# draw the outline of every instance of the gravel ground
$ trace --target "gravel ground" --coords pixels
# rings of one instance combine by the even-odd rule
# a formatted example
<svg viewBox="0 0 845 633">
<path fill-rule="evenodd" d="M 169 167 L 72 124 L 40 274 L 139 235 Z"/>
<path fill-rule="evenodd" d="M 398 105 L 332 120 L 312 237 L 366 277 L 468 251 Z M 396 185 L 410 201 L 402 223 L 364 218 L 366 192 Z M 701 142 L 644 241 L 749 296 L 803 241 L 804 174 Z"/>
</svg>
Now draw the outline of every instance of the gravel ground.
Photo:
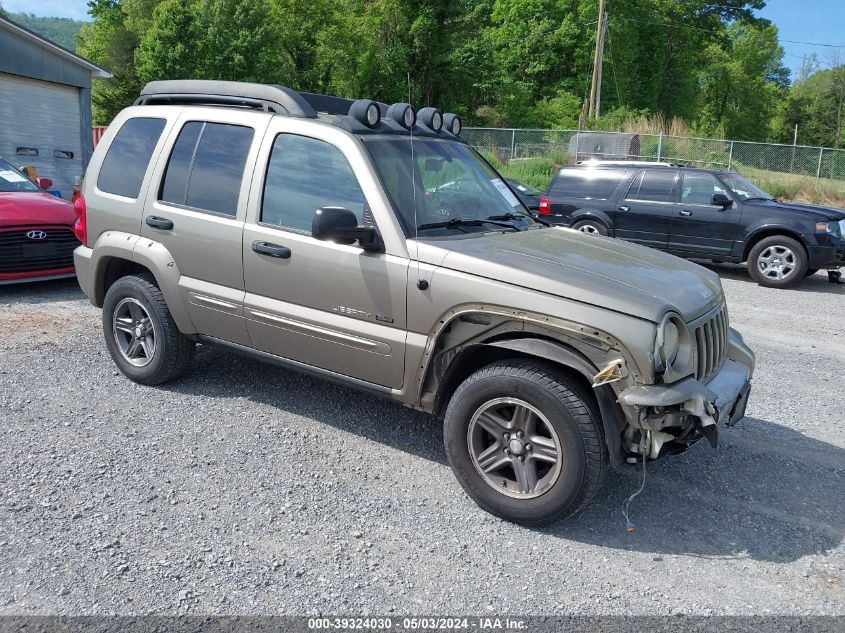
<svg viewBox="0 0 845 633">
<path fill-rule="evenodd" d="M 639 480 L 613 474 L 588 510 L 566 523 L 547 529 L 529 529 L 505 523 L 477 509 L 463 493 L 446 464 L 438 421 L 397 405 L 301 375 L 209 349 L 200 350 L 192 374 L 160 389 L 137 386 L 117 373 L 103 343 L 99 315 L 70 280 L 0 289 L 0 614 L 204 613 L 489 614 L 845 614 L 845 437 L 842 392 L 845 358 L 845 287 L 832 287 L 820 273 L 794 291 L 760 289 L 738 267 L 720 266 L 734 323 L 759 356 L 748 416 L 739 427 L 724 432 L 718 451 L 701 442 L 686 454 L 652 466 L 645 490 L 631 508 L 637 531 L 626 533 L 620 508 Z"/>
</svg>

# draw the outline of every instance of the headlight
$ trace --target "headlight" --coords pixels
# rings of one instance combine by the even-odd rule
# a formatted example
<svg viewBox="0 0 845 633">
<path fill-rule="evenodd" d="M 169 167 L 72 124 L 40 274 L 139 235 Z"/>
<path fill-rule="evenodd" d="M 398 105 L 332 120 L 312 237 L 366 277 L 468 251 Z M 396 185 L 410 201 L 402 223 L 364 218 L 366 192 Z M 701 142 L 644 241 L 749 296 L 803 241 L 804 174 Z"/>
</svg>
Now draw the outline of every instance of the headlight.
<svg viewBox="0 0 845 633">
<path fill-rule="evenodd" d="M 655 342 L 655 350 L 654 354 L 656 371 L 664 373 L 664 379 L 671 382 L 690 373 L 693 356 L 691 336 L 685 321 L 678 315 L 674 313 L 668 313 L 658 326 Z"/>
<path fill-rule="evenodd" d="M 843 233 L 843 225 L 845 225 L 845 221 L 838 222 L 816 222 L 816 233 L 827 234 L 837 237 L 842 237 Z"/>
</svg>

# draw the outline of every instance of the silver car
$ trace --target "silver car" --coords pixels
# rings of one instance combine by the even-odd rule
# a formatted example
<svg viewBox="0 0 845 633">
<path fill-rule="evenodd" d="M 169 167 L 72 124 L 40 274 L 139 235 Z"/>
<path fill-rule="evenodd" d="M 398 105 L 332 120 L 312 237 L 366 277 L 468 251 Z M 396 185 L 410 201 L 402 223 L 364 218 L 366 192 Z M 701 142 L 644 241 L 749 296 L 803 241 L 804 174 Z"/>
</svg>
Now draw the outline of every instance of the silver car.
<svg viewBox="0 0 845 633">
<path fill-rule="evenodd" d="M 202 81 L 149 83 L 135 104 L 117 115 L 93 155 L 77 205 L 75 267 L 82 288 L 95 306 L 102 307 L 105 342 L 120 371 L 138 383 L 154 385 L 177 378 L 189 368 L 196 344 L 212 345 L 360 388 L 443 418 L 447 457 L 462 487 L 482 508 L 510 520 L 534 525 L 566 518 L 581 509 L 599 489 L 608 466 L 624 471 L 683 450 L 705 437 L 715 445 L 718 427 L 743 418 L 755 357 L 730 325 L 719 277 L 698 265 L 644 247 L 544 225 L 534 220 L 502 177 L 460 137 L 460 118 L 438 110 L 298 93 L 278 86 Z"/>
</svg>

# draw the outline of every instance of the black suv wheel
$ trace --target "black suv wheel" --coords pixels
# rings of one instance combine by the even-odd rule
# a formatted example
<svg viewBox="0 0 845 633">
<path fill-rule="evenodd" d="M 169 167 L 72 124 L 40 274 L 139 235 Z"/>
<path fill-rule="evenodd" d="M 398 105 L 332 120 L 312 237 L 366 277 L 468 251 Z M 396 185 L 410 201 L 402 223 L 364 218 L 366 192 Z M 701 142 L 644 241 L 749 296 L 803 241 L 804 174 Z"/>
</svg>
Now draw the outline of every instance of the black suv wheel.
<svg viewBox="0 0 845 633">
<path fill-rule="evenodd" d="M 750 250 L 747 265 L 751 277 L 761 285 L 766 287 L 783 288 L 793 284 L 803 279 L 808 269 L 808 259 L 803 245 L 793 238 L 781 235 L 774 235 L 761 240 Z"/>
<path fill-rule="evenodd" d="M 572 226 L 573 229 L 586 234 L 608 236 L 608 228 L 601 222 L 593 220 L 583 220 L 574 223 Z"/>
<path fill-rule="evenodd" d="M 534 525 L 558 521 L 575 514 L 591 499 L 603 481 L 607 460 L 600 420 L 592 401 L 582 387 L 556 368 L 539 362 L 514 360 L 494 363 L 476 372 L 460 385 L 450 401 L 445 418 L 444 440 L 449 461 L 461 485 L 480 507 L 507 520 Z"/>
<path fill-rule="evenodd" d="M 102 315 L 105 338 L 110 354 L 121 371 L 133 381 L 148 385 L 161 384 L 181 376 L 187 369 L 193 356 L 195 344 L 181 333 L 174 322 L 161 293 L 151 276 L 125 276 L 115 282 L 106 293 Z"/>
</svg>

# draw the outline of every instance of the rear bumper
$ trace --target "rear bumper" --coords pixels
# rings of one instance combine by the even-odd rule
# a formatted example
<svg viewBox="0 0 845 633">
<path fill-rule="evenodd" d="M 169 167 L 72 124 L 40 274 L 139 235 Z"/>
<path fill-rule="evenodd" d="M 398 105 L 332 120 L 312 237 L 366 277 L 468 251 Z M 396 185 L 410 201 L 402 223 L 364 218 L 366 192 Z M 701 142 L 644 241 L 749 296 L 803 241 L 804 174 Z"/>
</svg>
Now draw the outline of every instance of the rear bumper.
<svg viewBox="0 0 845 633">
<path fill-rule="evenodd" d="M 91 265 L 93 253 L 93 249 L 81 245 L 74 250 L 73 257 L 76 274 L 80 287 L 89 299 L 93 301 L 94 294 L 93 289 L 90 285 L 91 281 Z"/>
</svg>

